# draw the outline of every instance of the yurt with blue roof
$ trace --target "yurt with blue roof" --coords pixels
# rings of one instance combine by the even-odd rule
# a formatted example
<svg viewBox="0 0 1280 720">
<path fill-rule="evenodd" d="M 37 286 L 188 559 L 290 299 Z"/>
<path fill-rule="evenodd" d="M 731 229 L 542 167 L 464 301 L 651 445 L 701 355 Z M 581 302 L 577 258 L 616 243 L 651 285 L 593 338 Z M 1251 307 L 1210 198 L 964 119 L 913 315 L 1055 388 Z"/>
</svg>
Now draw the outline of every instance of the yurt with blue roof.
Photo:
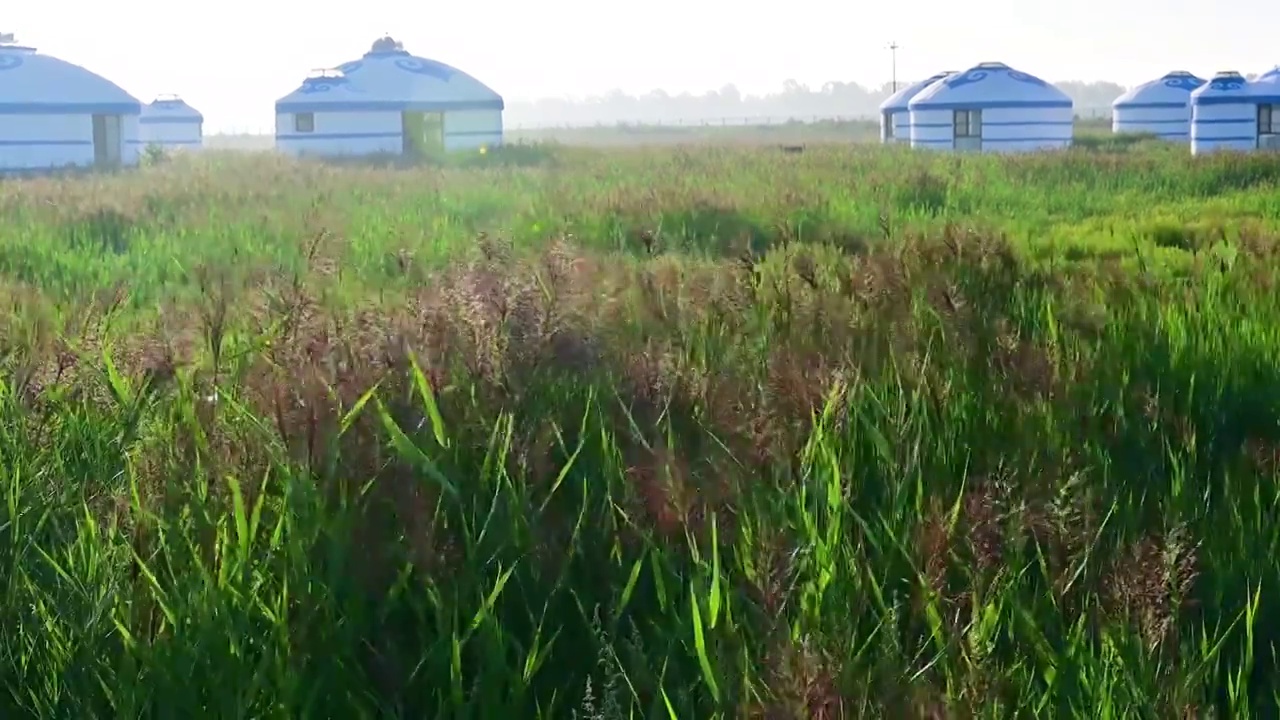
<svg viewBox="0 0 1280 720">
<path fill-rule="evenodd" d="M 1070 147 L 1072 142 L 1074 114 L 1072 100 L 1058 88 L 1036 77 L 1016 70 L 1003 63 L 986 62 L 938 81 L 923 91 L 909 102 L 911 147 L 964 151 L 1021 152 Z"/>
<path fill-rule="evenodd" d="M 16 43 L 11 34 L 0 36 L 0 171 L 16 172 L 77 167 L 118 167 L 136 164 L 141 103 L 114 83 L 78 65 L 38 52 L 35 48 Z"/>
<path fill-rule="evenodd" d="M 1248 151 L 1259 149 L 1280 149 L 1280 122 L 1276 121 L 1280 113 L 1280 73 L 1268 73 L 1251 82 L 1234 70 L 1216 74 L 1210 82 L 1192 94 L 1191 150 L 1194 155 L 1223 150 Z"/>
<path fill-rule="evenodd" d="M 1168 141 L 1189 142 L 1191 118 L 1191 93 L 1207 82 L 1187 71 L 1175 71 L 1138 86 L 1123 94 L 1113 102 L 1113 133 L 1147 133 Z"/>
<path fill-rule="evenodd" d="M 298 89 L 276 102 L 276 148 L 291 154 L 333 156 L 344 155 L 393 154 L 433 156 L 450 151 L 496 146 L 502 143 L 504 98 L 466 73 L 442 63 L 410 54 L 394 38 L 382 37 L 362 58 L 337 66 L 336 71 L 313 74 Z"/>
<path fill-rule="evenodd" d="M 910 144 L 910 118 L 908 102 L 934 83 L 954 73 L 954 71 L 946 71 L 934 75 L 926 79 L 909 85 L 900 89 L 880 104 L 881 141 L 885 144 Z"/>
<path fill-rule="evenodd" d="M 203 146 L 203 115 L 177 95 L 159 95 L 154 101 L 143 106 L 140 121 L 140 144 L 147 146 L 155 146 L 168 151 L 197 150 Z"/>
</svg>

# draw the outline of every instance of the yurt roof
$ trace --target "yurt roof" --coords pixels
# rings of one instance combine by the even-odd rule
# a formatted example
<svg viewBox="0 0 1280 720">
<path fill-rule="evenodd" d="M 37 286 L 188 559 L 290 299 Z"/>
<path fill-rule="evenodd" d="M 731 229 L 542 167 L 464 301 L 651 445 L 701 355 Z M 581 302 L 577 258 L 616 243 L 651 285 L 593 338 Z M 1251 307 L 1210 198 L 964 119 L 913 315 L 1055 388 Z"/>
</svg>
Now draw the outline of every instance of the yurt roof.
<svg viewBox="0 0 1280 720">
<path fill-rule="evenodd" d="M 177 95 L 160 95 L 150 103 L 143 106 L 141 122 L 145 123 L 154 122 L 203 122 L 203 115 Z"/>
<path fill-rule="evenodd" d="M 1280 104 L 1280 72 L 1273 71 L 1265 74 L 1247 84 L 1247 88 L 1251 97 L 1251 101 L 1260 104 Z"/>
<path fill-rule="evenodd" d="M 1203 86 L 1192 92 L 1191 101 L 1193 105 L 1236 104 L 1243 102 L 1250 102 L 1248 85 L 1248 81 L 1237 71 L 1223 71 L 1216 74 Z"/>
<path fill-rule="evenodd" d="M 1206 81 L 1187 71 L 1173 71 L 1161 77 L 1138 86 L 1119 96 L 1113 103 L 1113 109 L 1138 108 L 1172 108 L 1188 106 L 1190 93 L 1204 85 Z"/>
<path fill-rule="evenodd" d="M 505 103 L 500 95 L 468 74 L 446 64 L 411 54 L 398 42 L 388 36 L 374 42 L 370 50 L 359 59 L 343 63 L 336 68 L 346 80 L 346 92 L 332 92 L 338 85 L 315 84 L 308 93 L 305 86 L 279 100 L 276 109 L 281 112 L 386 110 L 431 111 L 481 109 L 502 110 Z"/>
<path fill-rule="evenodd" d="M 1001 62 L 986 62 L 950 76 L 933 84 L 910 101 L 910 109 L 1055 108 L 1071 108 L 1073 104 L 1069 96 L 1051 84 L 1032 75 L 1018 71 Z"/>
<path fill-rule="evenodd" d="M 10 43 L 0 44 L 0 114 L 56 114 L 61 113 L 138 115 L 141 111 L 141 102 L 114 83 L 78 65 L 39 52 L 33 47 Z"/>
<path fill-rule="evenodd" d="M 349 109 L 369 104 L 367 94 L 354 86 L 339 70 L 317 70 L 308 75 L 296 90 L 277 101 L 276 106 L 277 112 L 306 112 Z"/>
<path fill-rule="evenodd" d="M 954 71 L 945 71 L 934 75 L 926 79 L 911 84 L 899 89 L 879 105 L 880 112 L 894 112 L 907 110 L 909 101 L 932 84 L 954 73 Z"/>
</svg>

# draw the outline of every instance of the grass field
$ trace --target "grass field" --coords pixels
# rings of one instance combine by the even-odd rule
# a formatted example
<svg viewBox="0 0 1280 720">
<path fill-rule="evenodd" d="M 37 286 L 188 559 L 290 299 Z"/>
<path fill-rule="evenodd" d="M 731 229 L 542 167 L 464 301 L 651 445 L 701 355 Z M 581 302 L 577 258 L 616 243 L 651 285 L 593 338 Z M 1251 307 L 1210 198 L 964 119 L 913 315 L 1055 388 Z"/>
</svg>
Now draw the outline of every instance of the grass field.
<svg viewBox="0 0 1280 720">
<path fill-rule="evenodd" d="M 0 357 L 0 716 L 7 718 L 1159 718 L 1275 718 L 1280 709 L 1280 161 L 1265 157 L 1188 158 L 1185 148 L 1130 147 L 1013 158 L 944 156 L 870 147 L 810 146 L 803 152 L 716 147 L 640 151 L 515 147 L 441 167 L 405 170 L 305 165 L 265 156 L 211 154 L 116 176 L 0 184 Z"/>
</svg>

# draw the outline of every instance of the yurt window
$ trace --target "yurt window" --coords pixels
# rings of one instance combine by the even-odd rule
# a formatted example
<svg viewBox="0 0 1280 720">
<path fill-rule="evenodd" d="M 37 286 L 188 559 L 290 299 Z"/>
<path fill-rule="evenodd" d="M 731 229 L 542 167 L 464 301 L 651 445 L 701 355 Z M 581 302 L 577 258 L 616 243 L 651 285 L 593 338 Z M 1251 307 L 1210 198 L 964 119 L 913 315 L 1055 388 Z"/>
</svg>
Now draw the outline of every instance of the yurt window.
<svg viewBox="0 0 1280 720">
<path fill-rule="evenodd" d="M 1258 109 L 1258 131 L 1260 135 L 1275 134 L 1280 133 L 1280 123 L 1276 123 L 1277 109 L 1280 106 L 1274 105 L 1260 105 Z"/>
<path fill-rule="evenodd" d="M 954 136 L 957 138 L 977 138 L 981 137 L 981 129 L 982 123 L 981 114 L 981 110 L 956 110 L 954 113 Z"/>
<path fill-rule="evenodd" d="M 883 140 L 890 140 L 894 138 L 894 130 L 893 113 L 887 112 L 883 114 Z"/>
<path fill-rule="evenodd" d="M 314 113 L 297 113 L 294 117 L 295 132 L 304 133 L 309 133 L 314 132 Z"/>
</svg>

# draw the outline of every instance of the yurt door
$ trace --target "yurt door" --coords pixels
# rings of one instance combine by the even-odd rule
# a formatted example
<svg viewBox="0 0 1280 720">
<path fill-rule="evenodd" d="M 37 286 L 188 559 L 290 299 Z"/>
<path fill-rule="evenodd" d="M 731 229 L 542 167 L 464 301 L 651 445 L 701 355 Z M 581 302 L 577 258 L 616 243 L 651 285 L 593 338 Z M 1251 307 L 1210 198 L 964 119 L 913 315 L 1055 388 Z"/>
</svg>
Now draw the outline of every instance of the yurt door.
<svg viewBox="0 0 1280 720">
<path fill-rule="evenodd" d="M 121 117 L 117 115 L 93 115 L 93 137 L 95 165 L 112 167 L 120 164 L 121 158 Z"/>
<path fill-rule="evenodd" d="M 442 113 L 415 112 L 403 112 L 402 117 L 403 131 L 403 151 L 405 155 L 410 156 L 436 158 L 444 155 L 444 119 Z"/>
</svg>

